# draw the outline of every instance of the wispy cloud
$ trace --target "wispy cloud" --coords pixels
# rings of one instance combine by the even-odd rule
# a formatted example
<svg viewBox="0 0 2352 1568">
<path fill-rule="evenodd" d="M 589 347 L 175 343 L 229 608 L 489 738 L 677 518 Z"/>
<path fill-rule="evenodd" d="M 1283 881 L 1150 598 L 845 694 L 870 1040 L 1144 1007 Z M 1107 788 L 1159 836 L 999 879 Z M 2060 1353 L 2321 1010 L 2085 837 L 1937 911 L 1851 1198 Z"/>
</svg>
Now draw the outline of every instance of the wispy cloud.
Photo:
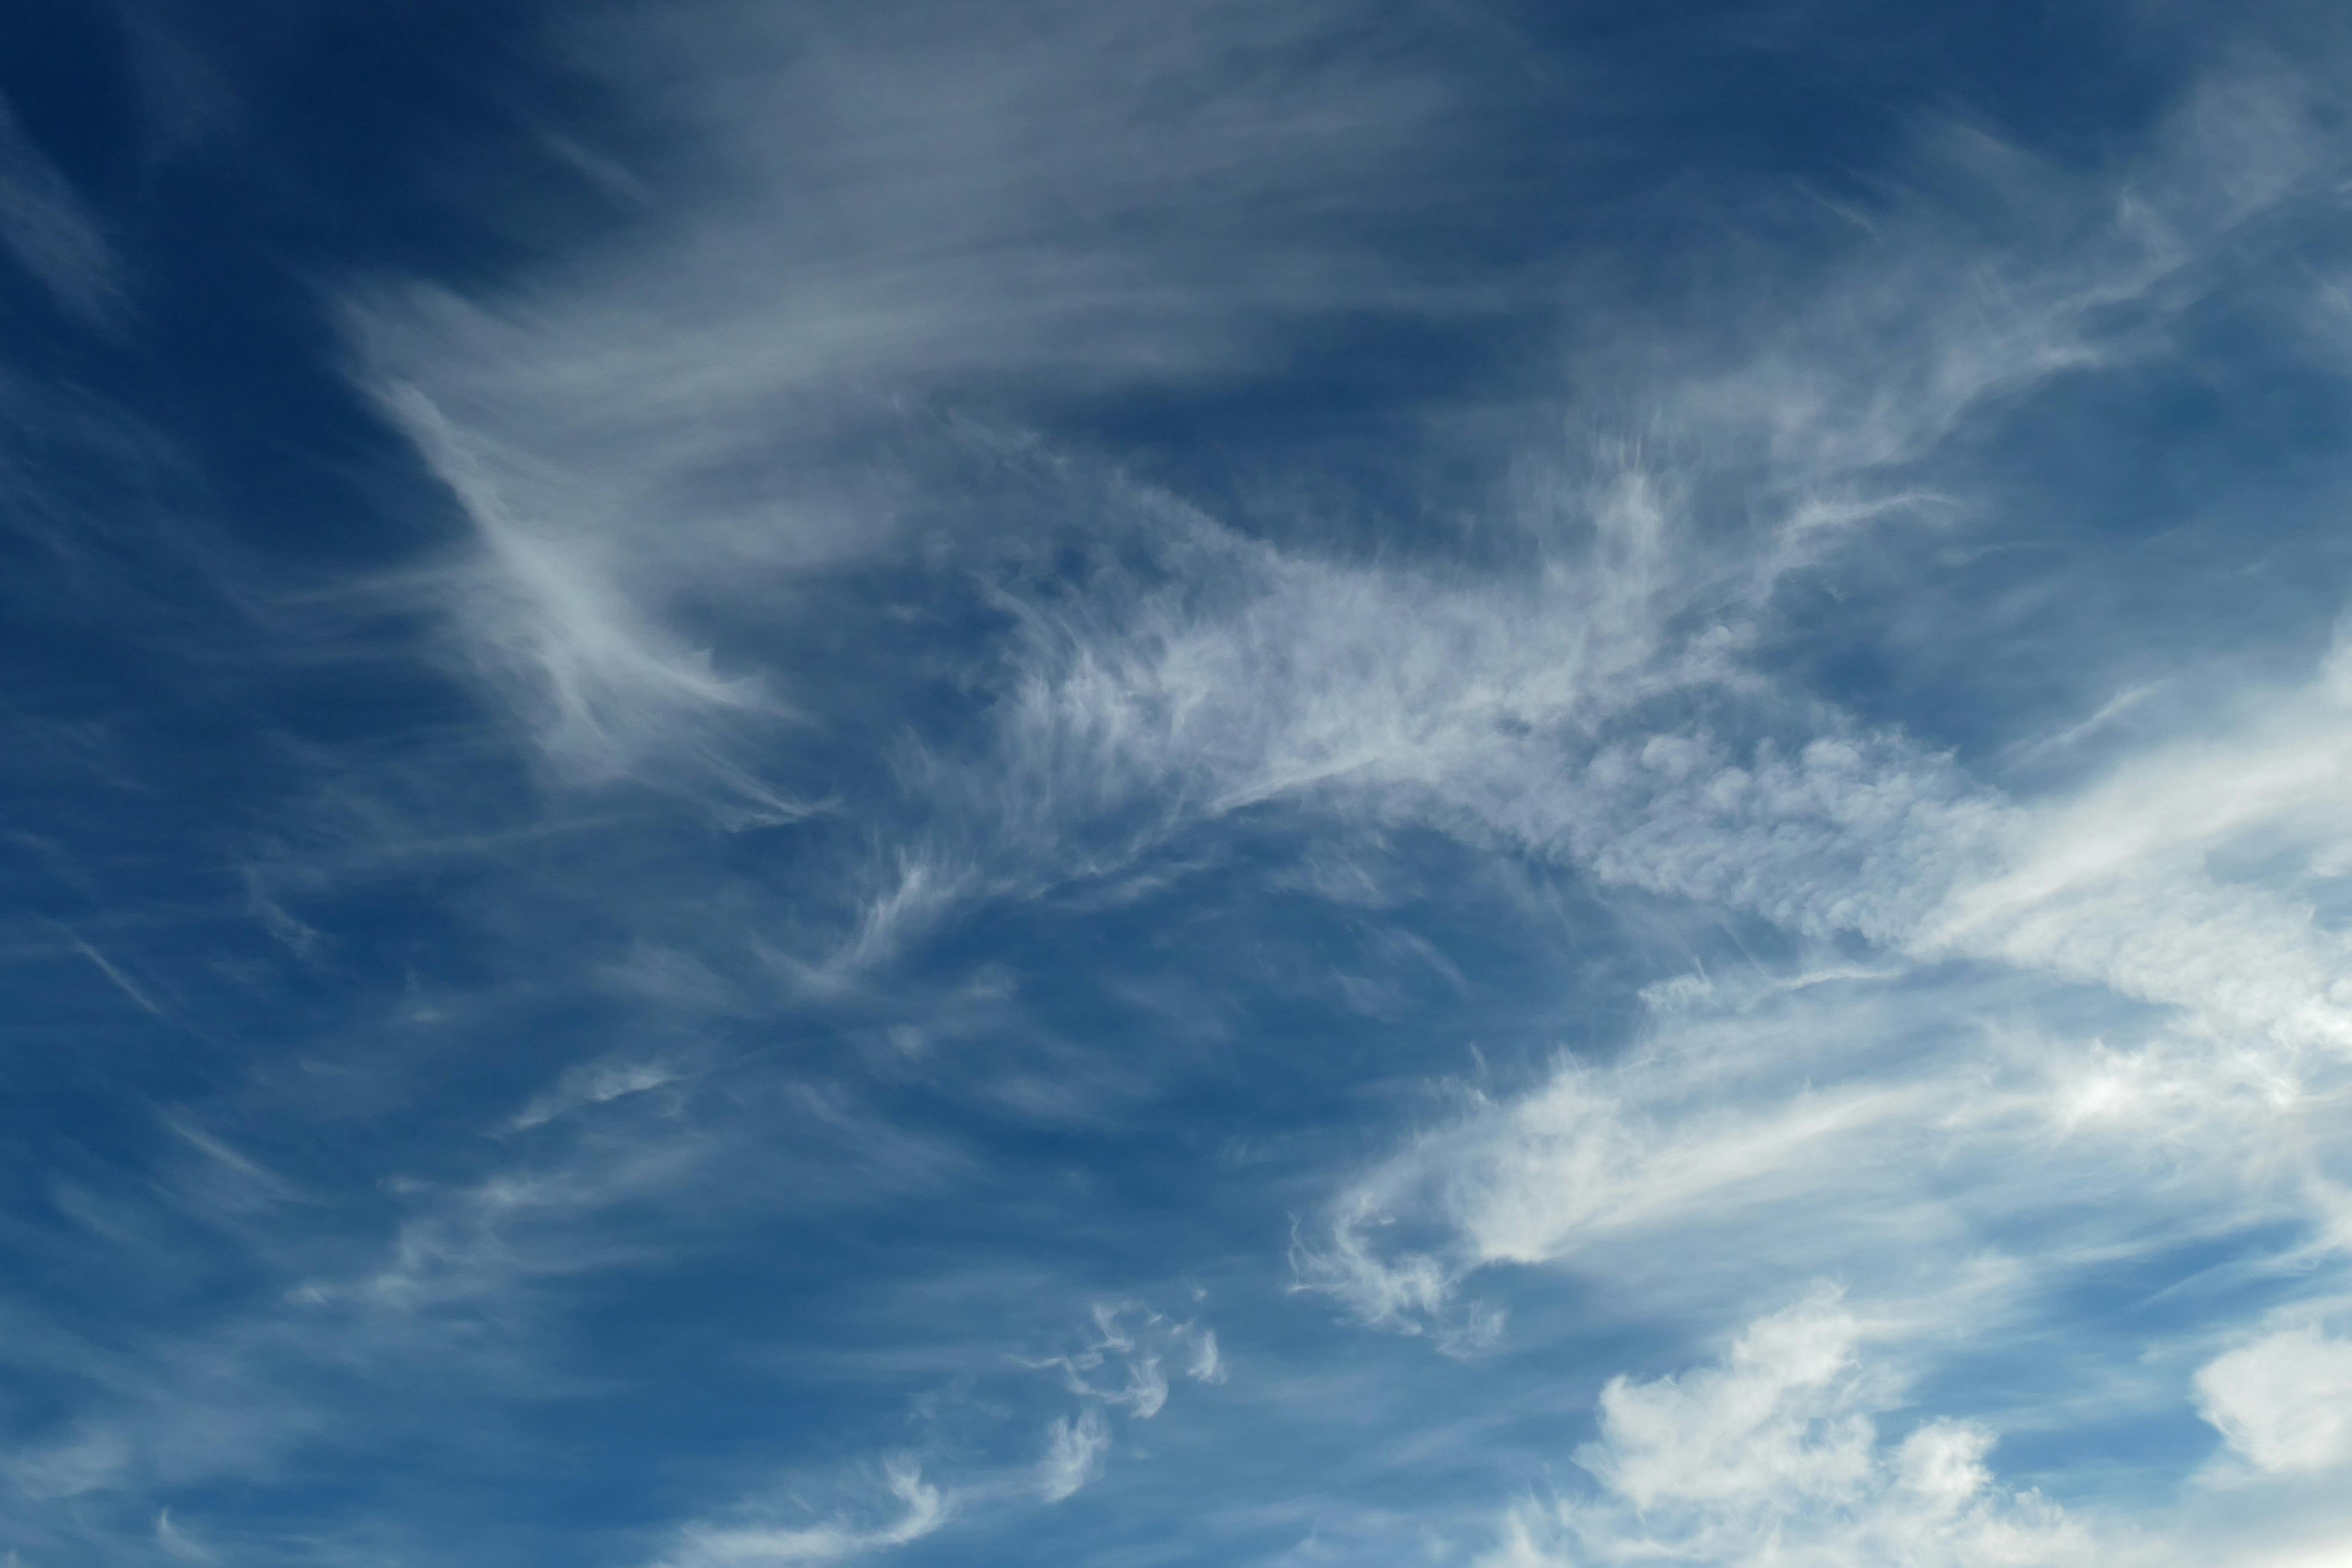
<svg viewBox="0 0 2352 1568">
<path fill-rule="evenodd" d="M 152 1016 L 161 1018 L 165 1016 L 163 1010 L 152 997 L 99 949 L 77 932 L 66 931 L 66 936 L 75 951 L 87 960 L 110 984 L 136 1006 Z"/>
<path fill-rule="evenodd" d="M 1163 1359 L 1185 1358 L 1181 1374 L 1193 1381 L 1212 1384 L 1224 1381 L 1226 1373 L 1213 1331 L 1190 1321 L 1173 1321 L 1137 1302 L 1097 1303 L 1092 1312 L 1092 1332 L 1082 1336 L 1078 1348 L 1056 1356 L 1022 1363 L 1038 1369 L 1059 1369 L 1069 1391 L 1090 1402 L 1123 1410 L 1136 1420 L 1149 1420 L 1160 1414 L 1170 1397 L 1170 1380 L 1162 1368 Z"/>
<path fill-rule="evenodd" d="M 1086 1410 L 1073 1419 L 1056 1417 L 1048 1429 L 1047 1455 L 1039 1462 L 1037 1482 L 1039 1496 L 1048 1503 L 1063 1502 L 1098 1476 L 1110 1440 L 1108 1424 L 1098 1410 Z"/>
<path fill-rule="evenodd" d="M 677 1068 L 661 1061 L 604 1061 L 583 1064 L 566 1070 L 555 1086 L 534 1096 L 516 1116 L 512 1124 L 519 1130 L 541 1126 L 573 1110 L 656 1089 L 676 1081 L 680 1075 Z"/>
<path fill-rule="evenodd" d="M 938 1488 L 926 1482 L 919 1468 L 900 1458 L 884 1466 L 884 1488 L 899 1507 L 897 1518 L 869 1526 L 836 1521 L 801 1526 L 745 1525 L 730 1527 L 690 1526 L 681 1532 L 681 1544 L 658 1561 L 662 1568 L 716 1568 L 722 1564 L 787 1564 L 831 1563 L 851 1560 L 922 1539 L 940 1529 L 950 1519 L 950 1503 Z"/>
<path fill-rule="evenodd" d="M 191 1535 L 187 1531 L 173 1522 L 169 1509 L 157 1513 L 154 1531 L 157 1546 L 168 1556 L 176 1560 L 199 1563 L 217 1561 L 217 1554 Z"/>
<path fill-rule="evenodd" d="M 22 266 L 68 310 L 89 321 L 105 324 L 121 310 L 125 300 L 119 259 L 99 226 L 64 175 L 30 139 L 5 99 L 0 99 L 0 240 Z"/>
<path fill-rule="evenodd" d="M 560 764 L 594 783 L 625 775 L 667 751 L 708 746 L 701 722 L 713 714 L 777 712 L 750 679 L 720 677 L 707 654 L 676 643 L 617 584 L 614 564 L 597 561 L 594 547 L 567 536 L 561 517 L 531 527 L 518 515 L 477 456 L 423 393 L 404 384 L 389 390 L 384 399 L 477 529 L 481 554 L 461 572 L 463 599 L 456 616 L 478 661 L 493 681 L 512 682 L 537 738 Z M 800 814 L 738 773 L 729 778 L 784 820 Z"/>
<path fill-rule="evenodd" d="M 985 1464 L 946 1458 L 928 1467 L 931 1482 L 911 1457 L 896 1457 L 882 1467 L 889 1492 L 905 1506 L 901 1518 L 887 1526 L 862 1526 L 835 1521 L 790 1526 L 692 1523 L 678 1531 L 682 1545 L 662 1562 L 665 1567 L 728 1562 L 817 1562 L 858 1557 L 911 1542 L 954 1524 L 982 1531 L 1043 1505 L 1060 1505 L 1102 1479 L 1115 1446 L 1111 1412 L 1140 1423 L 1160 1415 L 1171 1393 L 1159 1353 L 1174 1347 L 1194 1352 L 1185 1375 L 1202 1383 L 1221 1382 L 1224 1376 L 1211 1331 L 1191 1321 L 1174 1322 L 1136 1302 L 1096 1304 L 1073 1352 L 1046 1359 L 1008 1358 L 1024 1371 L 1057 1370 L 1079 1404 L 1043 1424 L 1043 1451 L 1031 1460 Z M 1108 1385 L 1091 1380 L 1116 1365 L 1125 1382 Z M 740 1506 L 741 1512 L 773 1511 L 773 1505 L 754 1500 Z M 928 1397 L 922 1404 L 938 1419 L 937 1400 Z"/>
<path fill-rule="evenodd" d="M 893 4 L 814 27 L 757 7 L 718 4 L 591 29 L 583 44 L 629 88 L 695 128 L 702 166 L 671 181 L 694 199 L 640 211 L 634 229 L 581 266 L 488 300 L 380 289 L 351 309 L 367 374 L 397 390 L 391 409 L 469 511 L 482 545 L 436 589 L 491 672 L 516 672 L 529 727 L 566 765 L 603 777 L 636 770 L 696 710 L 753 712 L 804 696 L 793 669 L 765 667 L 779 638 L 763 626 L 811 576 L 898 552 L 948 521 L 923 474 L 970 466 L 908 403 L 1008 376 L 1078 386 L 1229 371 L 1264 356 L 1269 323 L 1432 301 L 1433 290 L 1355 237 L 1366 216 L 1438 191 L 1444 94 L 1436 79 L 1361 34 L 1348 5 L 1295 7 L 1277 21 L 1225 0 L 1190 0 L 1147 28 L 1082 7 L 1051 6 L 1052 23 L 1001 5 L 922 16 Z M 728 633 L 713 657 L 677 626 L 688 614 Z"/>
<path fill-rule="evenodd" d="M 1937 984 L 1831 976 L 1787 992 L 1673 1004 L 1644 1043 L 1605 1068 L 1570 1061 L 1542 1088 L 1505 1101 L 1473 1095 L 1467 1110 L 1349 1189 L 1296 1253 L 1300 1283 L 1333 1294 L 1366 1321 L 1460 1334 L 1486 1310 L 1455 1295 L 1469 1273 L 1496 1265 L 1549 1265 L 1613 1279 L 1621 1290 L 1713 1314 L 1788 1272 L 1832 1268 L 1887 1289 L 1926 1288 L 1967 1323 L 2053 1286 L 2051 1276 L 2128 1248 L 2162 1249 L 2168 1237 L 2250 1229 L 2291 1217 L 2324 1244 L 2340 1221 L 2334 1169 L 2324 1150 L 2337 1117 L 2334 1089 L 2286 1099 L 2271 1068 L 2158 1029 L 2136 1047 L 2020 1030 L 2009 1020 L 2028 993 L 1985 980 Z M 1999 1237 L 2023 1225 L 2042 1237 L 2031 1256 L 2004 1265 L 1964 1238 Z"/>
</svg>

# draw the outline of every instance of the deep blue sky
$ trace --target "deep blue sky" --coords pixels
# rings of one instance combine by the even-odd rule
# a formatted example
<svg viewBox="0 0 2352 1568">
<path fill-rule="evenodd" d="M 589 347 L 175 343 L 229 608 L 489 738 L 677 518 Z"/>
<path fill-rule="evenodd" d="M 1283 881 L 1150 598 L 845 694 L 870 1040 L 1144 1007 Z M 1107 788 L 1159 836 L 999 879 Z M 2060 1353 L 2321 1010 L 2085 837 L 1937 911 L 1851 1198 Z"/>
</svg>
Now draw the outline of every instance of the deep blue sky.
<svg viewBox="0 0 2352 1568">
<path fill-rule="evenodd" d="M 2349 27 L 2324 5 L 1529 5 L 1504 0 L 803 5 L 56 1 L 0 13 L 0 1562 L 54 1565 L 1459 1564 L 1462 1568 L 2352 1565 L 2352 626 Z"/>
</svg>

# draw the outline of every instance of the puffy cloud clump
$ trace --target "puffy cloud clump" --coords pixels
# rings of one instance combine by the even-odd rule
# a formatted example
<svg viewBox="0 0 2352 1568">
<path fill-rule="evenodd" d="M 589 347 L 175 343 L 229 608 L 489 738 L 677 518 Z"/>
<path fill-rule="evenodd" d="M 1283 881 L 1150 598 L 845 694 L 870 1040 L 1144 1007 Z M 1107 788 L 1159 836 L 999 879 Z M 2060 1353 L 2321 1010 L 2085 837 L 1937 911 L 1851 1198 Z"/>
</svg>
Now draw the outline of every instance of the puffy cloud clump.
<svg viewBox="0 0 2352 1568">
<path fill-rule="evenodd" d="M 1894 1403 L 1895 1381 L 1864 1354 L 1864 1328 L 1833 1292 L 1824 1290 L 1748 1326 L 1719 1363 L 1647 1382 L 1612 1379 L 1600 1399 L 1601 1437 L 1576 1456 L 1598 1485 L 1590 1495 L 1522 1506 L 1507 1519 L 1502 1542 L 1480 1561 L 1480 1568 L 1583 1568 L 1658 1563 L 1787 1568 L 1975 1568 L 2121 1562 L 2117 1551 L 2037 1494 L 2001 1491 L 1984 1462 L 1996 1436 L 1975 1423 L 1936 1418 L 1893 1443 L 1883 1440 L 1874 1417 Z"/>
</svg>

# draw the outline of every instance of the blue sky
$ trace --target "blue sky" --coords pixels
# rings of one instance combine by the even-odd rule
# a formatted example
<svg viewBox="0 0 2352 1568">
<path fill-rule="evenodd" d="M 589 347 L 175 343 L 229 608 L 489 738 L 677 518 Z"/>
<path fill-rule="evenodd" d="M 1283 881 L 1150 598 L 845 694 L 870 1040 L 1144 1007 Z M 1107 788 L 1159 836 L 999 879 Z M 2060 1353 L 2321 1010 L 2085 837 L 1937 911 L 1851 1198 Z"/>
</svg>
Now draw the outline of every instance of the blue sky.
<svg viewBox="0 0 2352 1568">
<path fill-rule="evenodd" d="M 2352 1568 L 2352 456 L 2351 19 L 2325 5 L 1570 5 L 1479 0 L 488 3 L 63 0 L 0 16 L 0 977 L 6 1020 L 0 1258 L 0 1562 L 711 1568 L 791 1564 Z"/>
</svg>

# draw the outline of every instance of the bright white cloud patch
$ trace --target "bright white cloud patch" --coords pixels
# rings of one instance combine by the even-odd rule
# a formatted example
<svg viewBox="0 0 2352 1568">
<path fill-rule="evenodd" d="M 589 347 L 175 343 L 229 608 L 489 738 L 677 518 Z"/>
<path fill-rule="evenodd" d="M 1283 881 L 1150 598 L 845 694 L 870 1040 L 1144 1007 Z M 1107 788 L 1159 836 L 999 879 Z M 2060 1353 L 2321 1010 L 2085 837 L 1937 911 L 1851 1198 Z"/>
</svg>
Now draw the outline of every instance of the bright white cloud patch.
<svg viewBox="0 0 2352 1568">
<path fill-rule="evenodd" d="M 1873 1568 L 1888 1563 L 1960 1567 L 2119 1563 L 2127 1559 L 2035 1494 L 2003 1491 L 1985 1464 L 1995 1436 L 1979 1426 L 1942 1419 L 1918 1423 L 1896 1442 L 1883 1439 L 1877 1426 L 1896 1394 L 1852 1315 L 1826 1292 L 1748 1326 L 1720 1363 L 1651 1382 L 1611 1381 L 1601 1398 L 1601 1439 L 1576 1455 L 1598 1488 L 1592 1495 L 1514 1510 L 1500 1545 L 1479 1560 L 1483 1568 L 1588 1568 L 1664 1561 L 1747 1568 L 1786 1563 L 1819 1568 Z"/>
<path fill-rule="evenodd" d="M 2143 1019 L 2137 1040 L 2069 1037 L 2016 1023 L 2021 1003 L 2063 999 L 2044 984 L 1983 973 L 1941 975 L 1830 967 L 1756 984 L 1696 982 L 1654 991 L 1644 1037 L 1612 1064 L 1565 1060 L 1542 1086 L 1507 1100 L 1465 1090 L 1456 1113 L 1349 1187 L 1294 1255 L 1300 1283 L 1334 1296 L 1364 1321 L 1454 1335 L 1490 1310 L 1464 1282 L 1496 1265 L 1541 1266 L 1675 1300 L 1732 1302 L 1789 1273 L 1830 1270 L 1876 1288 L 1943 1296 L 1937 1316 L 1977 1323 L 2120 1247 L 2286 1220 L 2336 1235 L 2342 1211 L 2343 1067 L 2259 1049 L 2216 1051 L 2209 1036 Z M 2042 1237 L 2034 1258 L 1968 1243 L 2021 1226 Z"/>
<path fill-rule="evenodd" d="M 2309 1327 L 2278 1331 L 2224 1353 L 2197 1372 L 2196 1382 L 2200 1414 L 2221 1432 L 2231 1449 L 2261 1470 L 2278 1472 L 2318 1471 L 2352 1464 L 2352 1342 Z"/>
</svg>

